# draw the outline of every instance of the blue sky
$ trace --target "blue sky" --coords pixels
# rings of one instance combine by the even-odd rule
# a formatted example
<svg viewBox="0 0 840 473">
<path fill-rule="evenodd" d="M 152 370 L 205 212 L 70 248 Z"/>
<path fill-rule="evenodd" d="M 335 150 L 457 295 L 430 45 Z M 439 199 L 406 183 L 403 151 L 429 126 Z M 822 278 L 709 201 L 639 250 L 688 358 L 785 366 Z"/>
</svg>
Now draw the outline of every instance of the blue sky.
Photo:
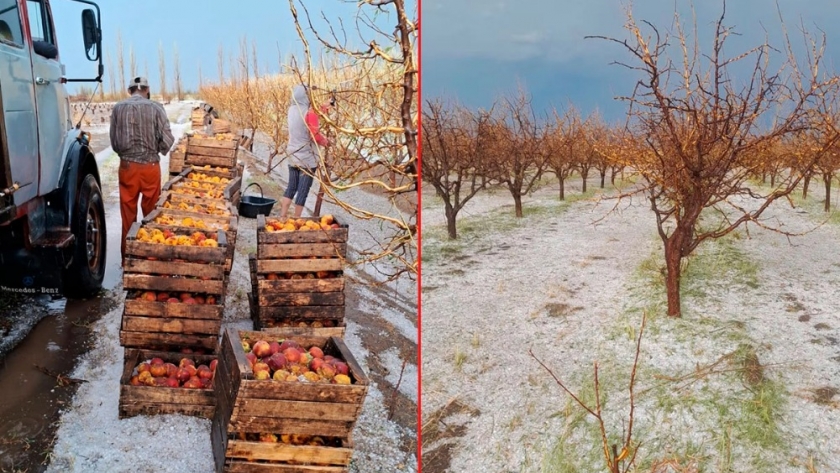
<svg viewBox="0 0 840 473">
<path fill-rule="evenodd" d="M 585 35 L 602 35 L 626 38 L 624 3 L 616 0 L 532 0 L 526 3 L 509 0 L 424 0 L 422 6 L 422 88 L 424 100 L 441 95 L 451 96 L 472 107 L 489 106 L 497 94 L 514 90 L 519 80 L 533 95 L 535 109 L 540 110 L 554 106 L 560 109 L 572 102 L 586 114 L 597 109 L 609 120 L 622 119 L 627 105 L 612 98 L 617 95 L 631 93 L 635 80 L 625 69 L 609 64 L 616 60 L 630 61 L 630 55 L 618 45 L 599 40 L 583 39 Z M 801 23 L 814 33 L 819 26 L 827 36 L 827 58 L 832 68 L 840 68 L 840 3 L 836 0 L 777 0 L 795 47 L 802 51 L 802 37 L 798 30 Z M 772 46 L 784 48 L 775 0 L 730 0 L 727 5 L 726 23 L 743 36 L 729 39 L 727 52 L 734 53 L 759 44 L 767 33 Z M 636 0 L 632 9 L 637 20 L 647 19 L 659 27 L 670 28 L 676 6 L 685 20 L 691 21 L 690 3 L 683 0 Z M 710 31 L 721 10 L 722 0 L 695 0 L 694 6 L 701 35 L 701 50 L 708 51 Z"/>
<path fill-rule="evenodd" d="M 302 54 L 302 46 L 294 27 L 288 0 L 255 1 L 189 0 L 145 0 L 141 2 L 102 0 L 98 2 L 102 13 L 103 51 L 111 53 L 116 68 L 116 44 L 117 30 L 121 33 L 127 70 L 129 45 L 133 45 L 139 73 L 143 73 L 144 61 L 148 61 L 149 77 L 152 88 L 158 83 L 158 47 L 161 42 L 166 52 L 168 89 L 172 84 L 172 49 L 176 44 L 179 51 L 182 79 L 185 88 L 194 90 L 198 84 L 198 68 L 200 63 L 204 80 L 217 80 L 217 57 L 219 45 L 223 45 L 226 55 L 239 53 L 239 40 L 244 36 L 256 43 L 261 69 L 278 72 L 279 52 Z M 52 0 L 52 5 L 62 60 L 66 64 L 68 77 L 90 77 L 95 74 L 96 66 L 85 58 L 81 29 L 82 4 L 63 0 Z M 311 15 L 320 17 L 322 10 L 330 20 L 344 19 L 346 24 L 353 25 L 352 19 L 357 11 L 356 3 L 339 0 L 305 0 Z M 390 25 L 394 22 L 384 17 L 383 22 Z M 324 25 L 318 17 L 315 25 Z M 304 16 L 298 3 L 299 15 Z M 108 92 L 107 76 L 104 86 Z"/>
</svg>

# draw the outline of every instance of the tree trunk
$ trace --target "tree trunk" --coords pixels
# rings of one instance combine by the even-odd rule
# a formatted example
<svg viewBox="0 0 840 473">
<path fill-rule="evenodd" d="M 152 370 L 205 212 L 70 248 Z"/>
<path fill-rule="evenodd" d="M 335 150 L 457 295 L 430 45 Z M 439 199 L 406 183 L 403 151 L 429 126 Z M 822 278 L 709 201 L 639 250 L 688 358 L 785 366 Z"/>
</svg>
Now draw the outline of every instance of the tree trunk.
<svg viewBox="0 0 840 473">
<path fill-rule="evenodd" d="M 445 213 L 447 222 L 447 228 L 449 239 L 453 240 L 457 239 L 457 234 L 456 219 L 457 213 L 450 205 L 446 205 L 445 209 Z"/>
<path fill-rule="evenodd" d="M 673 235 L 665 241 L 666 278 L 667 310 L 668 317 L 681 317 L 680 285 L 681 277 L 681 261 L 682 231 L 678 227 Z"/>
<path fill-rule="evenodd" d="M 611 174 L 611 184 L 614 188 L 615 186 L 615 181 L 616 173 L 615 169 L 612 169 Z"/>
<path fill-rule="evenodd" d="M 766 183 L 767 181 L 766 176 L 767 178 L 767 176 L 766 172 L 763 172 L 762 175 L 762 183 Z"/>
<path fill-rule="evenodd" d="M 587 191 L 587 186 L 588 170 L 584 171 L 581 171 L 582 183 L 582 193 L 586 193 Z"/>
<path fill-rule="evenodd" d="M 804 177 L 803 182 L 803 199 L 807 198 L 808 189 L 811 177 L 811 173 L 807 173 Z"/>
<path fill-rule="evenodd" d="M 565 195 L 564 184 L 565 178 L 561 177 L 558 177 L 559 183 L 559 200 L 565 200 Z"/>
<path fill-rule="evenodd" d="M 825 199 L 824 212 L 830 212 L 831 194 L 831 182 L 833 177 L 832 174 L 824 174 L 823 178 L 825 185 Z"/>
<path fill-rule="evenodd" d="M 518 192 L 513 194 L 513 196 L 515 203 L 515 215 L 518 219 L 523 217 L 522 202 L 522 196 Z"/>
<path fill-rule="evenodd" d="M 601 170 L 600 173 L 600 187 L 602 190 L 605 186 L 605 182 L 606 170 Z"/>
<path fill-rule="evenodd" d="M 775 187 L 776 173 L 774 172 L 770 172 L 770 183 L 771 187 Z"/>
</svg>

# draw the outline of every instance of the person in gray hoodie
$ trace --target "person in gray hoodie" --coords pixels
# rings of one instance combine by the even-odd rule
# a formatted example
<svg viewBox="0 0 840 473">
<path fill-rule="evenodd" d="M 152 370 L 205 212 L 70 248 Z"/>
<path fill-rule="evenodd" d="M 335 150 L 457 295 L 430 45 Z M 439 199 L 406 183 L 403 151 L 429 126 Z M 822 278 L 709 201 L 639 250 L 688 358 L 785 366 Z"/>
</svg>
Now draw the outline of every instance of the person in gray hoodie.
<svg viewBox="0 0 840 473">
<path fill-rule="evenodd" d="M 287 118 L 289 139 L 286 151 L 290 161 L 289 168 L 289 183 L 281 203 L 281 218 L 287 218 L 290 205 L 294 200 L 295 206 L 294 217 L 300 217 L 302 213 L 317 170 L 320 157 L 319 146 L 325 147 L 330 146 L 330 141 L 320 133 L 318 116 L 311 107 L 305 85 L 298 85 L 293 88 L 292 99 Z"/>
</svg>

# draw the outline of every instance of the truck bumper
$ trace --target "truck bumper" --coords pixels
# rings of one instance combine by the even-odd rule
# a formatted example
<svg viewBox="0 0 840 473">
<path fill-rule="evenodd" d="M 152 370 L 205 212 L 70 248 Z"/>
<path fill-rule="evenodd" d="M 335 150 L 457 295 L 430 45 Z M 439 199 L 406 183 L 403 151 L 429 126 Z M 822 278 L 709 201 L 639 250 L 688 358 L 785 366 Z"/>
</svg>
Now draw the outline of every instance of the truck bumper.
<svg viewBox="0 0 840 473">
<path fill-rule="evenodd" d="M 67 260 L 66 249 L 58 248 L 45 248 L 30 251 L 23 248 L 13 252 L 0 251 L 0 291 L 29 294 L 43 294 L 58 295 L 64 292 L 63 275 Z"/>
</svg>

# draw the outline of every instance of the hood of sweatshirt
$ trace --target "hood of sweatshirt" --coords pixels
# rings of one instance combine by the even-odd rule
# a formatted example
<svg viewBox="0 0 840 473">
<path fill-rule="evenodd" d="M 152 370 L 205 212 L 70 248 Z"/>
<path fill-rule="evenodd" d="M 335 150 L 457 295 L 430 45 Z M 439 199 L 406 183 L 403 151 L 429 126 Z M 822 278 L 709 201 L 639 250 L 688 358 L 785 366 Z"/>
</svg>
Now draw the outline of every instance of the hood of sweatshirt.
<svg viewBox="0 0 840 473">
<path fill-rule="evenodd" d="M 293 88 L 292 95 L 293 103 L 302 107 L 309 107 L 310 103 L 305 86 L 301 85 L 297 85 Z"/>
</svg>

